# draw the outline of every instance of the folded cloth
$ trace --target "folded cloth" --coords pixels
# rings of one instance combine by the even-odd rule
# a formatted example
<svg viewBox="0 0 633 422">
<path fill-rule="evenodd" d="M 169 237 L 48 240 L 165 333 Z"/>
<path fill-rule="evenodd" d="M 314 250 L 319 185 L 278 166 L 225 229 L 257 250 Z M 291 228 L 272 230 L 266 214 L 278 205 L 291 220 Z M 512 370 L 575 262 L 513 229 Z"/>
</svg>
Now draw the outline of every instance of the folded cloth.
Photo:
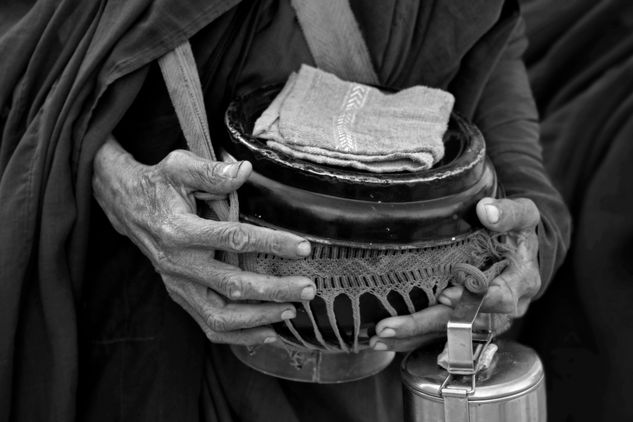
<svg viewBox="0 0 633 422">
<path fill-rule="evenodd" d="M 430 168 L 443 157 L 444 149 L 442 138 L 446 131 L 454 100 L 452 94 L 441 90 L 420 86 L 413 87 L 394 93 L 385 93 L 373 87 L 341 80 L 334 75 L 303 64 L 298 74 L 292 74 L 282 90 L 255 123 L 253 135 L 267 140 L 267 146 L 296 158 L 324 164 L 354 168 L 377 173 L 424 170 Z"/>
</svg>

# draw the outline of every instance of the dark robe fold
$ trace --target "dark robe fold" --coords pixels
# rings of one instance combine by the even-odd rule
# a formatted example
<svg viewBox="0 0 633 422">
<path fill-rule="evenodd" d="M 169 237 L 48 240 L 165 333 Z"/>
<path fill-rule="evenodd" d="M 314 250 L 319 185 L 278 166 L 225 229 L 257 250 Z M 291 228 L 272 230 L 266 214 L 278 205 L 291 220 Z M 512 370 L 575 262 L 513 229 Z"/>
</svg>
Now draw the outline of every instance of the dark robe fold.
<svg viewBox="0 0 633 422">
<path fill-rule="evenodd" d="M 91 163 L 95 152 L 132 102 L 143 81 L 146 64 L 189 37 L 236 3 L 232 1 L 155 1 L 143 0 L 107 1 L 45 0 L 31 4 L 11 1 L 0 4 L 3 32 L 0 39 L 0 207 L 0 372 L 0 420 L 70 421 L 75 417 L 78 375 L 82 371 L 78 364 L 78 323 L 81 319 L 83 278 L 89 221 Z"/>
<path fill-rule="evenodd" d="M 10 16 L 24 16 L 20 22 L 2 21 L 7 31 L 0 39 L 0 56 L 10 58 L 0 63 L 1 142 L 0 147 L 1 254 L 0 318 L 0 417 L 15 420 L 72 420 L 76 416 L 82 420 L 209 420 L 214 421 L 399 420 L 402 414 L 396 365 L 372 379 L 340 386 L 297 385 L 258 374 L 237 363 L 224 346 L 210 345 L 186 313 L 168 298 L 158 274 L 130 241 L 116 234 L 90 195 L 91 159 L 111 130 L 140 162 L 156 163 L 170 151 L 185 145 L 154 59 L 187 38 L 191 39 L 203 83 L 212 136 L 218 144 L 225 137 L 221 117 L 229 100 L 235 95 L 267 83 L 281 82 L 301 64 L 313 62 L 287 0 L 267 0 L 239 3 L 235 1 L 39 1 L 27 12 L 22 8 Z M 382 84 L 399 89 L 419 83 L 450 90 L 457 98 L 456 109 L 480 125 L 505 190 L 509 197 L 527 196 L 536 201 L 544 218 L 539 228 L 541 272 L 546 283 L 565 253 L 570 225 L 560 197 L 545 176 L 540 159 L 536 114 L 520 57 L 526 46 L 515 1 L 395 0 L 383 2 L 351 0 Z"/>
<path fill-rule="evenodd" d="M 527 317 L 522 340 L 536 348 L 545 362 L 548 385 L 549 420 L 555 422 L 633 420 L 633 364 L 630 357 L 633 352 L 633 203 L 633 38 L 633 3 L 627 0 L 612 0 L 597 2 L 586 0 L 563 2 L 529 0 L 524 2 L 531 46 L 526 57 L 537 103 L 542 117 L 542 138 L 546 167 L 570 208 L 574 221 L 574 237 L 568 258 L 542 299 L 533 304 Z"/>
</svg>

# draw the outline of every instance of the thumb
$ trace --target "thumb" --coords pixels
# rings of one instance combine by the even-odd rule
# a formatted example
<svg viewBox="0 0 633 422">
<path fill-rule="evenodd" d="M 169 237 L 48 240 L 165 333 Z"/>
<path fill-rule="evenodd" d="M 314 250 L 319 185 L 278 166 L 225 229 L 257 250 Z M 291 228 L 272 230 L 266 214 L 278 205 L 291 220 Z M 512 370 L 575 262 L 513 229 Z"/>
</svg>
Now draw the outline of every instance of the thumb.
<svg viewBox="0 0 633 422">
<path fill-rule="evenodd" d="M 484 226 L 493 231 L 498 232 L 504 232 L 534 228 L 540 220 L 540 214 L 537 207 L 532 200 L 526 198 L 508 199 L 503 199 L 483 198 L 478 203 L 476 209 L 478 217 Z"/>
<path fill-rule="evenodd" d="M 171 181 L 182 186 L 189 192 L 200 192 L 212 196 L 223 196 L 238 189 L 247 179 L 252 171 L 251 163 L 244 161 L 230 163 L 207 160 L 188 151 L 178 150 L 172 152 L 157 165 Z"/>
</svg>

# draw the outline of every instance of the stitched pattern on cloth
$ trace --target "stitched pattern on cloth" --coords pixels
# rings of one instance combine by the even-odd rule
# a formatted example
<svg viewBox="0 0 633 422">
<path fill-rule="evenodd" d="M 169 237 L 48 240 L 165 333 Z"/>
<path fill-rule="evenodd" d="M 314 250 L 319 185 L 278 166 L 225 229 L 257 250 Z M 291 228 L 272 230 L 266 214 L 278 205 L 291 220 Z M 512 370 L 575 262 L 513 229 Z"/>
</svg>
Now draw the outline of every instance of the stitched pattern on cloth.
<svg viewBox="0 0 633 422">
<path fill-rule="evenodd" d="M 366 101 L 369 94 L 368 87 L 356 84 L 353 84 L 348 90 L 343 103 L 342 111 L 336 119 L 335 130 L 335 136 L 339 142 L 339 150 L 349 152 L 357 150 L 357 144 L 355 140 L 351 129 L 356 117 L 357 112 L 361 110 Z"/>
</svg>

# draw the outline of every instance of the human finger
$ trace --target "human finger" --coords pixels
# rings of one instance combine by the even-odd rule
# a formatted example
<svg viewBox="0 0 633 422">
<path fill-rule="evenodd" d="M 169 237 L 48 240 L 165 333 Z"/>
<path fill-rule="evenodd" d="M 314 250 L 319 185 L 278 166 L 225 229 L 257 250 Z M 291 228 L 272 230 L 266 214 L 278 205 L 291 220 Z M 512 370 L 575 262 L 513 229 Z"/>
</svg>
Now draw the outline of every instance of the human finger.
<svg viewBox="0 0 633 422">
<path fill-rule="evenodd" d="M 460 300 L 463 290 L 463 286 L 452 286 L 443 290 L 438 297 L 438 302 L 449 307 L 454 308 Z"/>
<path fill-rule="evenodd" d="M 276 302 L 289 302 L 308 301 L 313 299 L 316 293 L 315 283 L 309 278 L 302 276 L 286 276 L 280 277 L 244 271 L 237 267 L 216 261 L 210 266 L 206 267 L 205 284 L 226 297 L 237 300 L 258 300 Z"/>
<path fill-rule="evenodd" d="M 273 302 L 289 302 L 308 301 L 313 299 L 316 293 L 316 285 L 312 279 L 302 276 L 276 276 L 245 271 L 236 266 L 213 259 L 213 255 L 208 252 L 197 249 L 183 249 L 164 258 L 155 266 L 161 274 L 174 278 L 187 280 L 212 289 L 227 298 L 238 300 L 257 300 Z"/>
<path fill-rule="evenodd" d="M 230 163 L 208 160 L 184 150 L 175 150 L 168 154 L 156 167 L 174 183 L 184 186 L 189 192 L 199 192 L 207 199 L 223 196 L 238 189 L 247 179 L 252 171 L 252 165 L 246 161 Z M 203 193 L 209 194 L 206 197 Z"/>
<path fill-rule="evenodd" d="M 192 282 L 181 280 L 171 280 L 166 283 L 171 296 L 182 298 L 196 313 L 202 317 L 204 323 L 214 332 L 226 332 L 259 327 L 286 320 L 296 318 L 296 310 L 291 303 L 272 303 L 268 302 L 256 303 L 241 303 L 227 301 L 211 290 Z"/>
<path fill-rule="evenodd" d="M 534 202 L 526 198 L 509 199 L 505 198 L 501 199 L 483 198 L 477 203 L 476 210 L 478 217 L 484 226 L 496 232 L 504 232 L 516 230 L 520 230 L 535 227 L 540 220 L 540 214 Z"/>
<path fill-rule="evenodd" d="M 400 338 L 385 338 L 377 336 L 370 338 L 369 344 L 374 350 L 381 351 L 388 351 L 407 352 L 418 348 L 438 339 L 446 336 L 446 330 L 425 335 Z M 472 326 L 474 330 L 492 330 L 498 335 L 508 330 L 512 324 L 512 318 L 505 314 L 479 314 Z"/>
<path fill-rule="evenodd" d="M 376 334 L 379 339 L 395 338 L 403 338 L 426 335 L 439 332 L 444 332 L 452 310 L 452 308 L 441 304 L 432 306 L 410 315 L 399 316 L 387 318 L 379 322 L 376 326 Z"/>
<path fill-rule="evenodd" d="M 418 348 L 432 341 L 445 336 L 445 333 L 434 333 L 421 336 L 402 338 L 382 338 L 374 335 L 370 340 L 369 344 L 372 349 L 379 351 L 388 351 L 407 352 Z"/>
<path fill-rule="evenodd" d="M 227 198 L 227 194 L 214 194 L 200 191 L 196 191 L 192 193 L 196 199 L 203 201 L 207 201 L 224 200 Z"/>
<path fill-rule="evenodd" d="M 481 309 L 486 312 L 502 313 L 509 314 L 514 317 L 520 317 L 526 312 L 530 301 L 538 292 L 541 284 L 539 270 L 533 266 L 527 265 L 510 264 L 499 276 L 492 280 Z"/>
<path fill-rule="evenodd" d="M 513 314 L 516 310 L 518 302 L 517 296 L 511 287 L 504 281 L 497 280 L 497 284 L 489 287 L 484 298 L 481 309 L 482 312 L 497 312 Z M 463 291 L 463 286 L 456 286 L 445 289 L 439 296 L 437 301 L 449 307 L 456 307 L 461 298 Z"/>
<path fill-rule="evenodd" d="M 194 320 L 202 330 L 210 341 L 217 343 L 221 343 L 243 345 L 249 345 L 268 344 L 276 342 L 278 337 L 272 328 L 268 327 L 261 327 L 239 330 L 228 332 L 216 332 L 210 329 L 201 315 L 197 312 L 181 297 L 174 295 L 173 300 L 181 306 Z"/>
<path fill-rule="evenodd" d="M 228 222 L 203 219 L 193 214 L 181 214 L 175 223 L 181 229 L 175 234 L 180 236 L 179 242 L 184 244 L 241 253 L 254 252 L 267 253 L 286 258 L 302 258 L 311 254 L 311 245 L 307 240 L 294 234 L 279 230 L 274 230 L 245 223 Z"/>
<path fill-rule="evenodd" d="M 536 267 L 529 265 L 521 264 L 515 260 L 498 276 L 491 281 L 482 304 L 481 312 L 500 313 L 509 314 L 515 317 L 522 316 L 527 310 L 530 300 L 540 290 L 540 275 Z M 454 286 L 446 289 L 439 295 L 438 302 L 448 306 L 455 307 L 460 300 L 463 290 L 463 286 Z"/>
</svg>

